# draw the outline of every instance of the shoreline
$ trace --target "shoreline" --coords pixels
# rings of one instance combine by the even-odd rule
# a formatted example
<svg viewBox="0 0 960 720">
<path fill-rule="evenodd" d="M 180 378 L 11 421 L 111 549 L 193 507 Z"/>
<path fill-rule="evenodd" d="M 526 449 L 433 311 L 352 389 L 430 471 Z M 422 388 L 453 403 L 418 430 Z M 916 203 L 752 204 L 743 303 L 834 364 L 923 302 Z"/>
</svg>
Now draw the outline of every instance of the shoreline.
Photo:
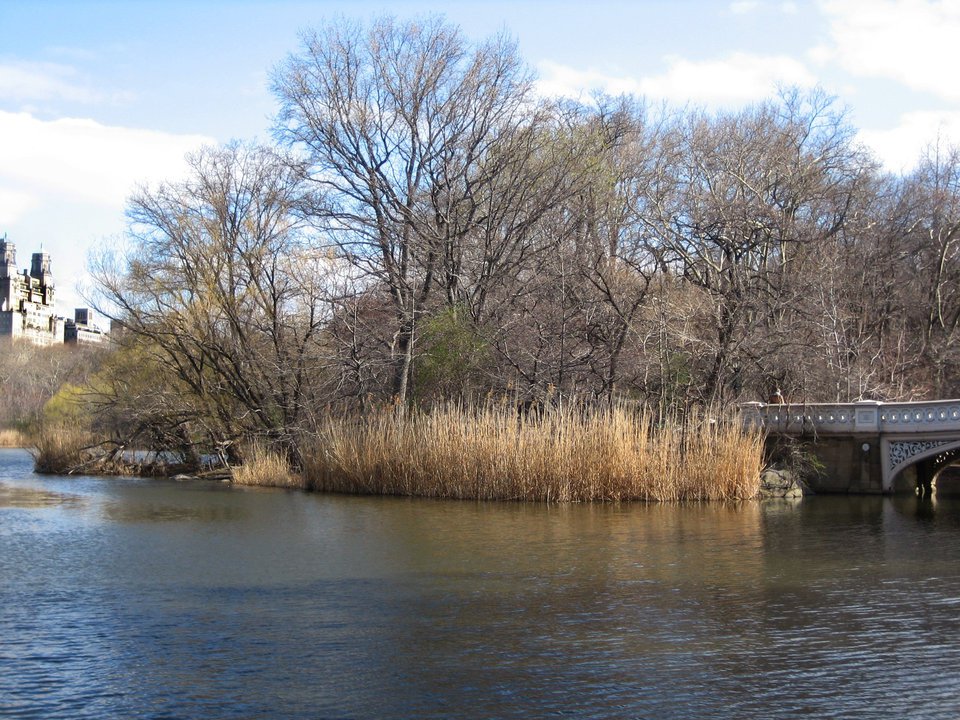
<svg viewBox="0 0 960 720">
<path fill-rule="evenodd" d="M 385 497 L 451 500 L 564 504 L 636 502 L 646 503 L 669 502 L 725 502 L 799 500 L 807 494 L 801 481 L 797 480 L 793 472 L 773 467 L 766 467 L 760 471 L 757 493 L 746 497 L 685 498 L 662 500 L 640 497 L 597 498 L 586 500 L 564 500 L 545 498 L 499 497 L 482 495 L 472 496 L 433 495 L 395 492 L 382 492 L 329 488 L 319 488 L 299 474 L 289 472 L 267 475 L 257 474 L 255 482 L 243 482 L 243 468 L 213 468 L 202 471 L 183 472 L 184 468 L 172 465 L 152 464 L 132 464 L 111 462 L 102 467 L 63 473 L 34 470 L 39 475 L 83 476 L 104 478 L 115 477 L 129 477 L 187 482 L 222 482 L 238 487 L 258 487 L 267 489 L 294 490 L 307 494 L 342 495 L 361 497 Z M 0 448 L 30 452 L 30 446 L 10 446 Z"/>
<path fill-rule="evenodd" d="M 327 417 L 311 432 L 297 435 L 284 446 L 256 437 L 236 446 L 238 463 L 228 468 L 166 462 L 139 463 L 118 457 L 116 453 L 96 453 L 92 437 L 63 428 L 49 428 L 39 437 L 35 468 L 39 473 L 149 476 L 227 480 L 238 486 L 259 486 L 356 495 L 566 503 L 636 501 L 736 501 L 750 499 L 760 494 L 765 463 L 762 435 L 700 411 L 681 418 L 662 418 L 621 408 L 605 409 L 575 408 L 557 409 L 530 417 L 517 414 L 512 407 L 491 406 L 465 411 L 457 406 L 443 406 L 402 415 L 390 412 L 364 417 Z"/>
</svg>

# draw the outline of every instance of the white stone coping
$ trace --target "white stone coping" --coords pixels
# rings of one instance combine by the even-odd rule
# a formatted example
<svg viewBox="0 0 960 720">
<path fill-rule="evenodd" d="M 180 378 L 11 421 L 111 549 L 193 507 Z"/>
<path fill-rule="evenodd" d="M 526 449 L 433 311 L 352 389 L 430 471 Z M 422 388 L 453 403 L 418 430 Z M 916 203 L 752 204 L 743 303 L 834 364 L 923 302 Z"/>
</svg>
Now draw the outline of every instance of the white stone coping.
<svg viewBox="0 0 960 720">
<path fill-rule="evenodd" d="M 747 427 L 758 427 L 777 432 L 791 434 L 806 432 L 845 434 L 854 433 L 887 433 L 908 434 L 960 430 L 960 398 L 936 401 L 896 402 L 863 401 L 852 403 L 787 403 L 783 404 L 747 403 L 740 406 L 742 419 Z"/>
</svg>

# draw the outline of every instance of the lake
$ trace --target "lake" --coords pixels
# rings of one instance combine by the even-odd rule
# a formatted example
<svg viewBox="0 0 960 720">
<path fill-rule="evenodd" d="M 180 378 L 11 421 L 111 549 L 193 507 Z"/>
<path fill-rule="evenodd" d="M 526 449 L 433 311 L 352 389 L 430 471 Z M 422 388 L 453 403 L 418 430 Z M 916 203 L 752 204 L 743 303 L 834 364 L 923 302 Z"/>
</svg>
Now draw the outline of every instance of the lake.
<svg viewBox="0 0 960 720">
<path fill-rule="evenodd" d="M 33 475 L 27 452 L 0 449 L 0 716 L 12 718 L 879 718 L 954 718 L 960 716 L 960 504 L 912 497 L 809 497 L 798 503 L 650 505 L 539 505 L 326 496 L 194 482 Z"/>
</svg>

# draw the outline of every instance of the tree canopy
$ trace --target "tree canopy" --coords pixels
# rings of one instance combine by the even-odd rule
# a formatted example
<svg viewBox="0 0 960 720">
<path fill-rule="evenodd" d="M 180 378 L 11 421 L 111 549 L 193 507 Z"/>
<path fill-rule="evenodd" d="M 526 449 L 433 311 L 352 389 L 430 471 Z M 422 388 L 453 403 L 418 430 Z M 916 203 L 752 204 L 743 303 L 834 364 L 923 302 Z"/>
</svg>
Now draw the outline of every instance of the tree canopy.
<svg viewBox="0 0 960 720">
<path fill-rule="evenodd" d="M 102 256 L 95 270 L 105 310 L 123 331 L 120 351 L 138 359 L 123 372 L 148 366 L 157 383 L 133 382 L 141 421 L 156 434 L 230 445 L 247 436 L 263 436 L 288 447 L 320 414 L 449 399 L 470 402 L 491 394 L 512 396 L 518 404 L 575 396 L 585 401 L 635 400 L 666 408 L 762 399 L 779 387 L 789 398 L 811 401 L 917 398 L 958 394 L 960 311 L 960 167 L 958 149 L 934 145 L 907 175 L 890 175 L 860 146 L 841 108 L 821 91 L 786 90 L 765 102 L 734 111 L 656 108 L 639 98 L 592 97 L 578 103 L 539 96 L 514 42 L 503 34 L 475 44 L 441 18 L 407 21 L 385 18 L 366 25 L 340 20 L 303 34 L 301 45 L 272 73 L 278 105 L 274 147 L 235 142 L 194 155 L 188 179 L 141 190 L 129 199 L 129 252 Z"/>
</svg>

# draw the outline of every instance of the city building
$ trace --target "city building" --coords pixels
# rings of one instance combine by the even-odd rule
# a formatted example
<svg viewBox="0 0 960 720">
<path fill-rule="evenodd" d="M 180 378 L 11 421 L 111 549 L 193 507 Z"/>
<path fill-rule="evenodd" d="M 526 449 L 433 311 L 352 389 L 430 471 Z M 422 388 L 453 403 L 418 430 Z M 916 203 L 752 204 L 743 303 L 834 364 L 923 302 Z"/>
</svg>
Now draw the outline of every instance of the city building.
<svg viewBox="0 0 960 720">
<path fill-rule="evenodd" d="M 64 342 L 79 344 L 100 344 L 106 342 L 109 338 L 109 320 L 106 329 L 95 321 L 94 312 L 88 308 L 76 308 L 74 319 L 66 319 L 64 326 Z"/>
<path fill-rule="evenodd" d="M 5 235 L 0 241 L 0 338 L 9 338 L 28 341 L 38 345 L 50 345 L 64 343 L 64 321 L 56 315 L 54 300 L 55 289 L 49 253 L 33 253 L 29 272 L 25 269 L 21 275 L 17 270 L 15 245 L 7 240 Z"/>
<path fill-rule="evenodd" d="M 80 344 L 103 343 L 109 338 L 110 324 L 102 325 L 95 322 L 93 312 L 87 308 L 76 308 L 73 319 L 67 319 L 57 316 L 54 302 L 55 286 L 51 268 L 51 255 L 42 252 L 33 254 L 29 272 L 25 269 L 20 273 L 17 268 L 15 243 L 8 241 L 5 234 L 0 241 L 0 340 L 9 339 L 46 346 L 67 343 Z"/>
</svg>

